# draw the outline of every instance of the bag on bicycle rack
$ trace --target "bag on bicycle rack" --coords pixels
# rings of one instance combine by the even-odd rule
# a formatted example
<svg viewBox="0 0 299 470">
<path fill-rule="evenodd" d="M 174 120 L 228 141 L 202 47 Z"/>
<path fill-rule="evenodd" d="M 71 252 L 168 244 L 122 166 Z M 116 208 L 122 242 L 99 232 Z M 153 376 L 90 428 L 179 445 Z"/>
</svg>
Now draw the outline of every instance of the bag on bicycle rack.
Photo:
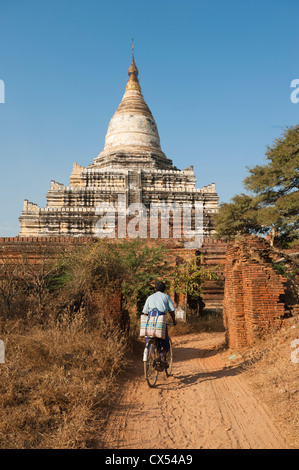
<svg viewBox="0 0 299 470">
<path fill-rule="evenodd" d="M 165 339 L 166 329 L 166 315 L 161 313 L 156 309 L 152 309 L 148 315 L 141 315 L 140 320 L 140 336 L 155 337 L 161 339 Z"/>
</svg>

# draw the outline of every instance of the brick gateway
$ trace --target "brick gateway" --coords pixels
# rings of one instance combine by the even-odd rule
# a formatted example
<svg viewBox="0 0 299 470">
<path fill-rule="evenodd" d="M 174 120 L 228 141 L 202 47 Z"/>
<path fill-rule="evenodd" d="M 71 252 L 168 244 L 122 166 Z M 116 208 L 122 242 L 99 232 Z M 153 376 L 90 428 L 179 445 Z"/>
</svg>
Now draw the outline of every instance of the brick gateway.
<svg viewBox="0 0 299 470">
<path fill-rule="evenodd" d="M 289 306 L 286 301 L 287 293 L 287 279 L 275 271 L 273 267 L 275 257 L 269 243 L 261 237 L 247 236 L 233 244 L 206 238 L 200 250 L 186 250 L 177 243 L 170 246 L 171 252 L 170 264 L 174 265 L 178 258 L 189 258 L 198 254 L 203 256 L 208 266 L 217 266 L 220 276 L 224 275 L 225 282 L 224 287 L 215 282 L 208 283 L 203 298 L 207 310 L 223 309 L 223 318 L 228 346 L 232 348 L 239 348 L 251 344 L 271 329 L 280 328 L 285 317 L 299 312 L 299 302 L 293 301 L 293 305 Z M 38 264 L 42 253 L 50 257 L 59 252 L 68 252 L 81 245 L 91 241 L 91 237 L 8 237 L 0 239 L 0 256 L 14 260 L 20 259 L 24 253 L 33 264 Z M 111 302 L 111 315 L 123 321 L 124 315 L 120 289 L 117 289 Z M 176 307 L 185 305 L 185 299 L 180 296 L 176 300 Z M 95 301 L 98 296 L 95 292 Z"/>
</svg>

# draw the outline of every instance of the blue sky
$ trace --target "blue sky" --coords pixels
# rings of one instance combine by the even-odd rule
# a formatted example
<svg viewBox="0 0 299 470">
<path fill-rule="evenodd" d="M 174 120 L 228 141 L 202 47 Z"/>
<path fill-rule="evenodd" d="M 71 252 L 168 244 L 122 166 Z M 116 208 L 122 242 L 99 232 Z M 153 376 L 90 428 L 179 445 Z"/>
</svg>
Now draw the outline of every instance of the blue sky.
<svg viewBox="0 0 299 470">
<path fill-rule="evenodd" d="M 68 185 L 73 162 L 87 166 L 103 148 L 108 125 L 124 93 L 131 56 L 131 37 L 135 39 L 135 55 L 143 95 L 152 112 L 158 126 L 162 149 L 179 169 L 194 165 L 198 187 L 214 182 L 222 203 L 243 190 L 242 182 L 247 172 L 246 168 L 263 162 L 266 148 L 281 134 L 286 126 L 298 124 L 299 105 L 291 102 L 291 81 L 299 77 L 298 55 L 299 33 L 298 22 L 299 0 L 222 1 L 178 0 L 125 1 L 117 0 L 0 0 L 0 78 L 5 84 L 5 103 L 0 103 L 0 236 L 18 235 L 20 215 L 25 198 L 44 207 L 51 179 Z"/>
</svg>

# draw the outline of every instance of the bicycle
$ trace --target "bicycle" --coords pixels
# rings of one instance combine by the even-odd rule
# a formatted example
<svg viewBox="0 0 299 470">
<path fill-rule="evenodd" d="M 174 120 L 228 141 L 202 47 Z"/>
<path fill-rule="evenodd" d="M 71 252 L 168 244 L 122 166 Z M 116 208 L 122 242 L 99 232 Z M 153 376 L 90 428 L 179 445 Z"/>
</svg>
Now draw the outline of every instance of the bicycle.
<svg viewBox="0 0 299 470">
<path fill-rule="evenodd" d="M 150 339 L 146 345 L 143 353 L 144 371 L 145 378 L 150 388 L 154 387 L 157 381 L 158 373 L 164 371 L 167 377 L 171 376 L 172 371 L 173 361 L 173 347 L 172 343 L 171 338 L 169 338 L 170 348 L 165 357 L 166 366 L 163 364 L 161 364 L 161 359 L 159 351 L 159 343 L 160 339 L 155 337 L 150 337 Z"/>
</svg>

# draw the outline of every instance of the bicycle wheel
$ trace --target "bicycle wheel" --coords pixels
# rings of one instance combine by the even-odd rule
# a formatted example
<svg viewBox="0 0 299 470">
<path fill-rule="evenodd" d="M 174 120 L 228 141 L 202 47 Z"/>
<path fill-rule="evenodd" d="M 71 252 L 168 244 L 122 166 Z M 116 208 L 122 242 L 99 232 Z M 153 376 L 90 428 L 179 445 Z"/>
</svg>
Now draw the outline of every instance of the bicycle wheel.
<svg viewBox="0 0 299 470">
<path fill-rule="evenodd" d="M 169 366 L 165 371 L 167 377 L 171 375 L 172 371 L 173 361 L 173 347 L 172 343 L 171 338 L 169 338 L 170 348 L 168 352 L 166 354 L 166 362 L 167 362 Z"/>
<path fill-rule="evenodd" d="M 146 379 L 149 386 L 150 387 L 154 387 L 156 383 L 158 374 L 158 371 L 154 368 L 156 358 L 158 357 L 158 350 L 156 345 L 154 341 L 150 340 L 146 346 L 145 349 L 145 353 L 144 368 L 145 379 Z"/>
</svg>

